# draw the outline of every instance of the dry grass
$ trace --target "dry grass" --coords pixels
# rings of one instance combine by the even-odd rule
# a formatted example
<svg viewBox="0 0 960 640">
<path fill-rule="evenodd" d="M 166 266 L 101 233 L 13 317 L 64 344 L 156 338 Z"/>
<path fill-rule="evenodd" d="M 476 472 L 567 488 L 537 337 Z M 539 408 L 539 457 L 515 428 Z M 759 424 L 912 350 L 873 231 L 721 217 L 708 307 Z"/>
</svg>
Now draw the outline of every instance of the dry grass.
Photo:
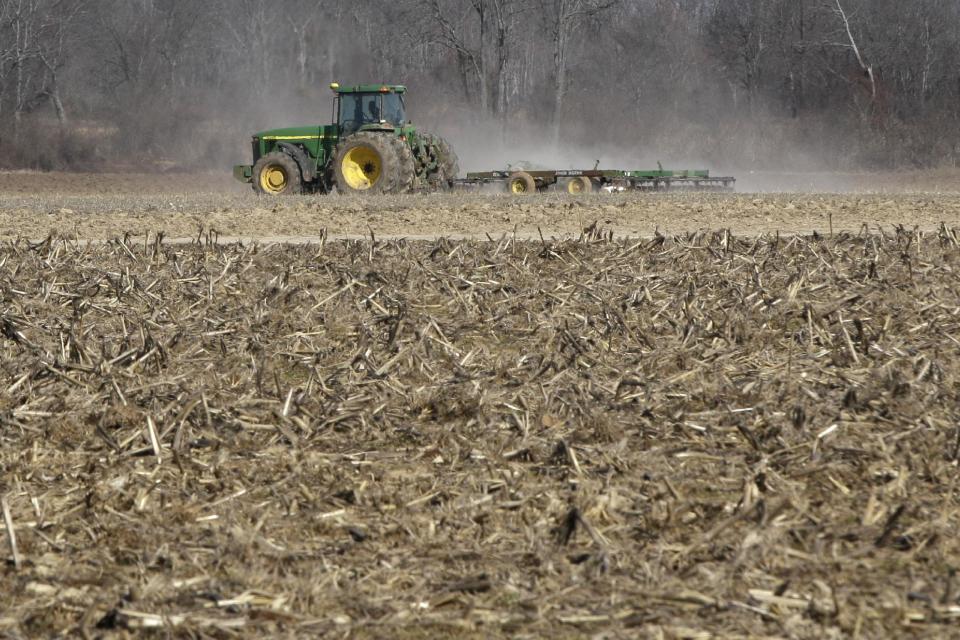
<svg viewBox="0 0 960 640">
<path fill-rule="evenodd" d="M 0 246 L 0 493 L 10 509 L 0 550 L 9 560 L 0 587 L 0 635 L 47 638 L 60 634 L 122 636 L 147 626 L 181 636 L 515 637 L 863 637 L 953 633 L 960 614 L 954 580 L 960 519 L 955 486 L 960 445 L 960 235 L 951 228 L 925 234 L 900 228 L 893 232 L 829 237 L 739 238 L 727 232 L 613 241 L 602 231 L 561 242 L 344 242 L 308 246 L 166 245 L 158 240 L 79 246 L 61 240 Z"/>
</svg>

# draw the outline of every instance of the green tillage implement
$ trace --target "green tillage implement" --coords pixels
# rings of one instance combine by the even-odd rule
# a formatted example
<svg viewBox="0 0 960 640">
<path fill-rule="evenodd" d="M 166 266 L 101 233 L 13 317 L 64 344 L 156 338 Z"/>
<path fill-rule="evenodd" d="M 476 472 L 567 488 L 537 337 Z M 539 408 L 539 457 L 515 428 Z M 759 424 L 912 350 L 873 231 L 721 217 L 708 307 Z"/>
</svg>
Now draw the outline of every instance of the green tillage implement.
<svg viewBox="0 0 960 640">
<path fill-rule="evenodd" d="M 573 194 L 586 193 L 597 190 L 612 191 L 642 190 L 649 191 L 691 190 L 702 191 L 732 191 L 737 180 L 732 177 L 711 177 L 708 170 L 595 170 L 527 170 L 476 172 L 468 173 L 466 179 L 457 180 L 454 185 L 464 188 L 479 188 L 485 185 L 504 185 L 506 192 L 520 195 L 542 191 L 555 184 L 565 184 L 568 192 Z"/>
</svg>

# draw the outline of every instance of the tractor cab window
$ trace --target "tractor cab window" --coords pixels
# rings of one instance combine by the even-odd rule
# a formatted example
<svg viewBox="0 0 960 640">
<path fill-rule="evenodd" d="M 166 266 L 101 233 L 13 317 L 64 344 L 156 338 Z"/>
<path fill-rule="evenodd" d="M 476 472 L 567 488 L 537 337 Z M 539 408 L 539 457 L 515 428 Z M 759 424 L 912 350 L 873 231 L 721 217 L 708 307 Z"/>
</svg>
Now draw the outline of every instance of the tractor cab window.
<svg viewBox="0 0 960 640">
<path fill-rule="evenodd" d="M 340 119 L 338 124 L 343 132 L 351 132 L 369 124 L 378 124 L 385 121 L 394 126 L 402 126 L 405 122 L 405 116 L 403 100 L 399 94 L 379 93 L 366 94 L 346 93 L 340 95 Z"/>
<path fill-rule="evenodd" d="M 405 117 L 405 107 L 402 94 L 392 93 L 382 94 L 383 104 L 383 114 L 382 118 L 396 127 L 400 127 L 406 124 Z"/>
<path fill-rule="evenodd" d="M 379 96 L 350 93 L 340 95 L 340 118 L 339 125 L 344 132 L 354 131 L 367 124 L 379 122 L 379 109 L 377 104 Z"/>
</svg>

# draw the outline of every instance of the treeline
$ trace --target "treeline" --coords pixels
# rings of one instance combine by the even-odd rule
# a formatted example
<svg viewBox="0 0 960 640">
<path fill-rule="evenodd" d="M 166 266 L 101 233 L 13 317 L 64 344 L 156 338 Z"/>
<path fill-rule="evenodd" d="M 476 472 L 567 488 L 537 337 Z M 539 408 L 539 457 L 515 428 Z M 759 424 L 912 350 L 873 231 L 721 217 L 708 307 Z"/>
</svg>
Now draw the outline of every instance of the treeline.
<svg viewBox="0 0 960 640">
<path fill-rule="evenodd" d="M 958 164 L 960 157 L 960 4 L 957 0 L 453 0 L 205 0 L 0 0 L 0 166 L 41 168 L 98 168 L 106 166 L 217 167 L 242 159 L 250 132 L 263 128 L 330 119 L 329 82 L 395 82 L 408 84 L 412 118 L 450 136 L 467 162 L 484 157 L 481 148 L 515 145 L 571 155 L 593 153 L 632 160 L 701 162 L 733 168 L 887 168 Z"/>
</svg>

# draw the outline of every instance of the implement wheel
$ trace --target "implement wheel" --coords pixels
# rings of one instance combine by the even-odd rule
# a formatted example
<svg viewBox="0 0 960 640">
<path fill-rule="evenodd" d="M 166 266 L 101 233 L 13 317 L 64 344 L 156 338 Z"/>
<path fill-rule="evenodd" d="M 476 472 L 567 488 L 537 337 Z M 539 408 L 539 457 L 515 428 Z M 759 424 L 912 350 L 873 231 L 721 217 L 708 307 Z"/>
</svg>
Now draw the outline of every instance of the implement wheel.
<svg viewBox="0 0 960 640">
<path fill-rule="evenodd" d="M 507 182 L 507 188 L 509 193 L 516 195 L 529 195 L 537 193 L 537 187 L 535 179 L 528 173 L 522 171 L 511 174 Z"/>
<path fill-rule="evenodd" d="M 570 179 L 567 184 L 567 191 L 569 194 L 576 195 L 587 193 L 592 193 L 594 189 L 594 185 L 590 178 L 582 176 Z"/>
<path fill-rule="evenodd" d="M 388 133 L 360 132 L 345 139 L 337 148 L 333 162 L 334 176 L 337 189 L 342 193 L 401 193 L 411 190 L 415 176 L 415 167 L 412 153 L 406 143 Z"/>
<path fill-rule="evenodd" d="M 286 153 L 280 152 L 272 152 L 260 158 L 254 166 L 252 171 L 253 187 L 258 194 L 274 196 L 285 195 L 294 195 L 302 193 L 302 179 L 299 167 L 294 159 Z"/>
</svg>

